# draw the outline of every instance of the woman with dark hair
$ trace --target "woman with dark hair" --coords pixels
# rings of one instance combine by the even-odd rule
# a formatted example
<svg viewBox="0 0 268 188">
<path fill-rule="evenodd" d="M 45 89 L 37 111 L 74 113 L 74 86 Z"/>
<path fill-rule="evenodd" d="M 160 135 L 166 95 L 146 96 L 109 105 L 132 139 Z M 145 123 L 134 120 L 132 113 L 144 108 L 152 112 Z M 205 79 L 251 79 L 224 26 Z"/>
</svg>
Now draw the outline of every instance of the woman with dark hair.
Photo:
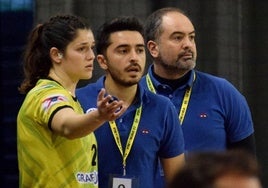
<svg viewBox="0 0 268 188">
<path fill-rule="evenodd" d="M 123 101 L 116 101 L 109 103 L 111 99 L 111 95 L 105 95 L 105 89 L 101 90 L 96 101 L 97 109 L 85 115 L 75 95 L 75 89 L 80 79 L 89 79 L 92 77 L 93 63 L 95 56 L 93 50 L 95 43 L 93 33 L 83 20 L 73 15 L 58 15 L 53 17 L 46 23 L 37 25 L 30 34 L 24 57 L 24 63 L 23 65 L 25 78 L 18 90 L 22 93 L 27 94 L 18 114 L 17 120 L 18 160 L 20 176 L 20 187 L 98 187 L 97 148 L 96 140 L 93 131 L 99 127 L 106 121 L 114 120 L 122 114 L 125 109 L 122 105 Z"/>
</svg>

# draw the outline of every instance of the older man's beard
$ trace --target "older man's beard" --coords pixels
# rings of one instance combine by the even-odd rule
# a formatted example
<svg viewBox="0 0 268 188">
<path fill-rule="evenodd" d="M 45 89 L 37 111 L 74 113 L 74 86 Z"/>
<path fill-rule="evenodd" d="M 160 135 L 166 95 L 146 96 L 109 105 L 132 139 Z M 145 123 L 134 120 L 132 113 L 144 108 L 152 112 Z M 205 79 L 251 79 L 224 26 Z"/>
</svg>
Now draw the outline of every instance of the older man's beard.
<svg viewBox="0 0 268 188">
<path fill-rule="evenodd" d="M 158 62 L 158 64 L 165 68 L 168 72 L 173 73 L 183 72 L 191 70 L 195 67 L 196 63 L 196 60 L 195 62 L 194 58 L 187 60 L 185 60 L 185 62 L 183 62 L 180 60 L 180 56 L 179 55 L 176 61 L 171 63 L 167 62 L 163 59 L 161 55 L 160 55 L 157 62 Z M 186 62 L 187 61 L 192 61 L 190 62 Z"/>
</svg>

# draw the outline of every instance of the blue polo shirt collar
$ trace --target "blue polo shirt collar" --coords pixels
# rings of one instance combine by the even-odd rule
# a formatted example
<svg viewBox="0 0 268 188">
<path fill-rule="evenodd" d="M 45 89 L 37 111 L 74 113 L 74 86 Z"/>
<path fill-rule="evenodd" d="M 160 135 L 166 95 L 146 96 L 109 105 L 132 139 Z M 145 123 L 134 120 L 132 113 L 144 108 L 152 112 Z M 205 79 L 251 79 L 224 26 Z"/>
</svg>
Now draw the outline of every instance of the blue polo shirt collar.
<svg viewBox="0 0 268 188">
<path fill-rule="evenodd" d="M 140 86 L 140 84 L 138 84 L 138 95 L 136 95 L 134 103 L 131 105 L 134 106 L 136 108 L 137 108 L 143 103 L 145 103 L 145 105 L 148 101 L 149 100 L 145 93 L 145 89 L 144 91 L 143 87 Z M 106 78 L 105 76 L 101 76 L 96 82 L 96 83 L 98 86 L 98 92 L 100 92 L 101 88 L 105 88 L 104 83 L 104 82 Z"/>
<path fill-rule="evenodd" d="M 148 72 L 152 82 L 154 86 L 155 87 L 157 88 L 170 87 L 162 84 L 154 77 L 152 71 L 153 73 L 153 65 L 152 63 L 149 67 Z M 195 71 L 193 70 L 189 71 L 191 72 L 191 74 L 190 78 L 185 85 L 184 85 L 180 88 L 191 87 L 192 87 L 193 84 Z"/>
</svg>

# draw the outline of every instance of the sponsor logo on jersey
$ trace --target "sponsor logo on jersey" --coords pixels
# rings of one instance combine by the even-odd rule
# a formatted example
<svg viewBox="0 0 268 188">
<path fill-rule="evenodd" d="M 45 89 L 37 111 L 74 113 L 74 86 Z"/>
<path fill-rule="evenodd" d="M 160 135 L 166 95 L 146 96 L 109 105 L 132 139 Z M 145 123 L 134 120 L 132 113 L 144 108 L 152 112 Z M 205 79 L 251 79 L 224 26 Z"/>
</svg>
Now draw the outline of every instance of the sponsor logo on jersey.
<svg viewBox="0 0 268 188">
<path fill-rule="evenodd" d="M 98 173 L 95 171 L 90 173 L 79 172 L 76 174 L 76 178 L 79 183 L 87 184 L 91 184 L 98 185 Z"/>
</svg>

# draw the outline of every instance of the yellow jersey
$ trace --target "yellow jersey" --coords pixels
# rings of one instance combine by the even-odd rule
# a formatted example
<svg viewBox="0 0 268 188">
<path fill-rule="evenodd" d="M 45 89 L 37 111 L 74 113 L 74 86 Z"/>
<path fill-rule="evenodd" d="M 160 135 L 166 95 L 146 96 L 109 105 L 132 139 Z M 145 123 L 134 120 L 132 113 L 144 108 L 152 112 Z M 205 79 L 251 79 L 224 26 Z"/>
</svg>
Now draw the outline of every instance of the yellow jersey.
<svg viewBox="0 0 268 188">
<path fill-rule="evenodd" d="M 97 144 L 94 133 L 93 133 L 81 138 L 71 140 L 56 134 L 51 129 L 51 121 L 55 113 L 62 108 L 71 108 L 76 112 L 82 114 L 83 111 L 78 101 L 56 81 L 45 79 L 40 79 L 35 86 L 27 95 L 19 111 L 17 118 L 17 139 L 18 159 L 20 179 L 20 187 L 49 187 L 53 188 L 66 187 L 78 188 L 83 187 L 98 188 L 97 148 Z"/>
</svg>

